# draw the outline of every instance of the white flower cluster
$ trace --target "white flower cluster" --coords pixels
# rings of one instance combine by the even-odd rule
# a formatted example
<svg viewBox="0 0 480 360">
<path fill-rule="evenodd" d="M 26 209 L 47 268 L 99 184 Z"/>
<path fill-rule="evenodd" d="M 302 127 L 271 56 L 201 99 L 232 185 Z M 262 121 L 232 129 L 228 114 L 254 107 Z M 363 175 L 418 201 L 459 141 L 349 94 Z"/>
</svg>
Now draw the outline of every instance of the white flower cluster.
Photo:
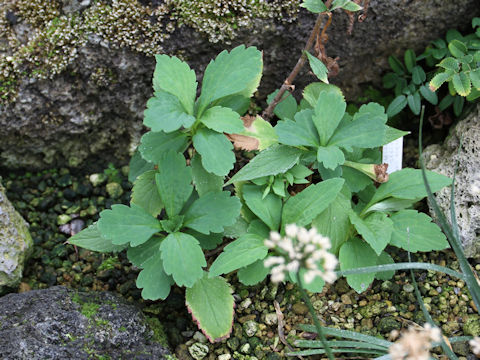
<svg viewBox="0 0 480 360">
<path fill-rule="evenodd" d="M 332 283 L 335 281 L 336 277 L 334 270 L 338 262 L 336 257 L 327 251 L 331 246 L 330 240 L 322 235 L 318 234 L 315 228 L 308 230 L 295 224 L 291 224 L 286 226 L 285 230 L 286 236 L 282 237 L 278 232 L 271 232 L 269 239 L 265 240 L 265 245 L 270 248 L 278 251 L 282 255 L 268 257 L 264 262 L 265 267 L 275 266 L 271 270 L 271 278 L 272 282 L 279 282 L 284 281 L 286 271 L 296 272 L 305 267 L 304 280 L 307 283 L 311 283 L 317 276 L 322 278 L 325 282 Z"/>
<path fill-rule="evenodd" d="M 428 323 L 426 323 L 421 331 L 410 327 L 406 332 L 403 333 L 399 340 L 390 346 L 389 351 L 392 360 L 430 360 L 430 350 L 432 342 L 441 342 L 441 332 L 439 328 L 433 327 Z"/>
<path fill-rule="evenodd" d="M 469 343 L 472 349 L 472 352 L 478 357 L 480 357 L 480 337 L 478 336 L 475 337 L 469 341 Z"/>
</svg>

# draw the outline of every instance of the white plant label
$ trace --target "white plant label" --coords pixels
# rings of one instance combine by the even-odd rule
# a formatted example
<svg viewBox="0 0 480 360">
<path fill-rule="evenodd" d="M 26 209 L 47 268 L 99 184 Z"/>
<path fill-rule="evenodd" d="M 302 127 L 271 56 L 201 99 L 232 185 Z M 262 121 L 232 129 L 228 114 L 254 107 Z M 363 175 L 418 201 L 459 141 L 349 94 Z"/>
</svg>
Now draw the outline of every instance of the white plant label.
<svg viewBox="0 0 480 360">
<path fill-rule="evenodd" d="M 382 163 L 387 163 L 388 165 L 387 173 L 389 174 L 402 169 L 403 147 L 403 136 L 383 146 L 382 157 Z"/>
</svg>

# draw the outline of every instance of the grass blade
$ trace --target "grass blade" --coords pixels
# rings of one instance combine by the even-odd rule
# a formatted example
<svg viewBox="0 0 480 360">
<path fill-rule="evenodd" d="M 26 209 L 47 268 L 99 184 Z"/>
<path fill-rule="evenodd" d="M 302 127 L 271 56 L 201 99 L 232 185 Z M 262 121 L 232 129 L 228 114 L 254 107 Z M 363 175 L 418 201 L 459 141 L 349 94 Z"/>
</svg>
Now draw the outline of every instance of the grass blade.
<svg viewBox="0 0 480 360">
<path fill-rule="evenodd" d="M 376 272 L 382 272 L 396 270 L 404 270 L 417 269 L 428 270 L 432 271 L 441 272 L 456 278 L 463 280 L 465 280 L 465 276 L 461 273 L 446 267 L 428 263 L 422 263 L 416 262 L 410 263 L 401 263 L 381 265 L 358 268 L 340 271 L 336 271 L 337 277 L 354 274 L 360 274 Z"/>
</svg>

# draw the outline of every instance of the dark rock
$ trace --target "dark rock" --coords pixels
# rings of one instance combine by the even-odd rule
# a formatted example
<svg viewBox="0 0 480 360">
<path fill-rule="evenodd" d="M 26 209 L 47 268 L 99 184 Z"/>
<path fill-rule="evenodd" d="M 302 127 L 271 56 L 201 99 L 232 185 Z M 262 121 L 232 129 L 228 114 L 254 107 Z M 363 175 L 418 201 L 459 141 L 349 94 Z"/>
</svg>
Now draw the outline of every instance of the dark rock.
<svg viewBox="0 0 480 360">
<path fill-rule="evenodd" d="M 121 359 L 165 359 L 169 352 L 164 346 L 152 340 L 152 331 L 147 324 L 143 315 L 139 310 L 114 294 L 105 292 L 77 293 L 73 290 L 62 287 L 54 287 L 46 290 L 38 290 L 17 294 L 11 294 L 0 298 L 0 352 L 2 359 L 10 360 L 23 359 L 35 360 L 44 359 L 80 359 L 102 358 Z"/>
</svg>

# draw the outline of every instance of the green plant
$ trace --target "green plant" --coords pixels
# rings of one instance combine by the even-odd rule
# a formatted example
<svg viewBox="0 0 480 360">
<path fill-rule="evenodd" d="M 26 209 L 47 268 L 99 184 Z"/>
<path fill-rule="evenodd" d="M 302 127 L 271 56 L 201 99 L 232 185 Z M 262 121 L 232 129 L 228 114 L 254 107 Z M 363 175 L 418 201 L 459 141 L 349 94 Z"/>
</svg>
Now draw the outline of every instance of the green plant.
<svg viewBox="0 0 480 360">
<path fill-rule="evenodd" d="M 241 117 L 249 108 L 250 98 L 259 85 L 262 69 L 262 53 L 253 47 L 238 46 L 229 52 L 223 51 L 206 67 L 198 99 L 196 75 L 186 63 L 175 57 L 157 55 L 153 80 L 154 96 L 148 101 L 143 123 L 152 130 L 142 137 L 138 151 L 131 159 L 129 179 L 134 183 L 130 205 L 113 205 L 111 209 L 102 211 L 99 221 L 72 237 L 69 243 L 95 251 L 108 252 L 126 250 L 132 264 L 141 269 L 136 282 L 146 300 L 166 299 L 173 283 L 186 287 L 186 305 L 210 341 L 218 341 L 229 335 L 233 318 L 234 302 L 229 285 L 221 275 L 238 270 L 238 279 L 246 285 L 253 285 L 264 279 L 271 270 L 263 265 L 276 254 L 263 243 L 271 230 L 285 234 L 287 224 L 316 228 L 333 241 L 332 254 L 340 256 L 342 271 L 361 266 L 393 263 L 390 257 L 384 250 L 388 244 L 403 248 L 408 238 L 415 252 L 448 247 L 447 242 L 428 216 L 407 208 L 426 195 L 419 170 L 407 169 L 392 174 L 389 181 L 376 188 L 373 181 L 386 182 L 386 165 L 381 165 L 379 147 L 407 133 L 386 126 L 387 117 L 382 106 L 373 103 L 363 106 L 352 117 L 345 112 L 346 104 L 339 88 L 323 83 L 313 83 L 306 88 L 300 104 L 283 89 L 272 95 L 269 107 L 280 119 L 275 127 L 259 116 L 253 118 Z M 351 11 L 359 8 L 353 1 L 338 0 L 325 3 L 311 0 L 303 4 L 321 14 L 340 8 Z M 347 281 L 358 292 L 365 290 L 375 277 L 384 278 L 380 273 L 347 274 Z M 236 160 L 234 146 L 259 152 L 226 182 L 225 177 L 233 170 Z M 326 83 L 328 68 L 309 53 L 310 39 L 299 63 L 308 59 L 315 74 Z M 427 173 L 434 191 L 450 183 L 450 179 L 434 173 Z M 222 253 L 207 265 L 204 250 L 222 249 Z M 324 284 L 321 277 L 304 286 L 311 291 L 320 291 Z M 315 40 L 320 28 L 318 19 L 310 38 Z M 289 280 L 298 283 L 298 277 L 291 273 Z"/>
<path fill-rule="evenodd" d="M 405 52 L 403 64 L 396 56 L 390 56 L 388 60 L 393 72 L 388 72 L 383 78 L 383 86 L 388 89 L 393 89 L 396 97 L 388 107 L 387 114 L 391 117 L 399 113 L 408 105 L 410 109 L 415 115 L 419 115 L 423 98 L 433 105 L 437 106 L 440 112 L 453 105 L 454 114 L 459 117 L 462 112 L 465 100 L 473 101 L 480 96 L 480 18 L 473 18 L 472 23 L 475 32 L 464 36 L 456 30 L 449 30 L 446 35 L 446 39 L 437 39 L 430 44 L 420 56 L 416 56 L 413 50 L 409 49 Z M 448 91 L 439 102 L 437 91 L 443 83 L 448 83 Z"/>
</svg>

